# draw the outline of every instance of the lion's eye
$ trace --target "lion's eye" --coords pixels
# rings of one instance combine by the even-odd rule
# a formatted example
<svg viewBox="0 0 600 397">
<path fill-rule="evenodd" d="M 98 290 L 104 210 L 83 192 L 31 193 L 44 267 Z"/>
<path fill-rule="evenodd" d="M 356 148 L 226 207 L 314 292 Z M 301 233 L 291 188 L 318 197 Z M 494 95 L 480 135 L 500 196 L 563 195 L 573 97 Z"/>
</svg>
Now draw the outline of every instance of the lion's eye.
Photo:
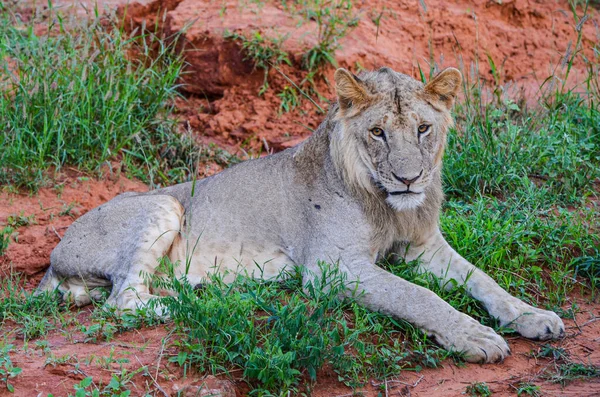
<svg viewBox="0 0 600 397">
<path fill-rule="evenodd" d="M 373 136 L 380 138 L 384 137 L 384 131 L 380 128 L 376 127 L 370 130 L 370 131 Z"/>
<path fill-rule="evenodd" d="M 418 133 L 420 134 L 424 134 L 428 132 L 431 126 L 426 124 L 420 124 L 418 128 Z"/>
</svg>

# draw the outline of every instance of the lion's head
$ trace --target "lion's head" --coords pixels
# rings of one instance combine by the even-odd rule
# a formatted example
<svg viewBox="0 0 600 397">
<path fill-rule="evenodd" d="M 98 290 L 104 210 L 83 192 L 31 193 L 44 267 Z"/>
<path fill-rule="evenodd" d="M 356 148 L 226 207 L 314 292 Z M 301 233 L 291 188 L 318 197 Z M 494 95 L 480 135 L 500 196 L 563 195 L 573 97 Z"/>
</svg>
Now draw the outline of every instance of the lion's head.
<svg viewBox="0 0 600 397">
<path fill-rule="evenodd" d="M 364 73 L 358 77 L 343 69 L 338 69 L 335 74 L 336 87 L 339 106 L 336 118 L 340 121 L 332 140 L 332 155 L 341 168 L 346 179 L 363 189 L 385 194 L 387 203 L 397 210 L 416 208 L 424 201 L 428 188 L 439 176 L 447 131 L 452 124 L 450 109 L 461 84 L 462 77 L 458 70 L 451 68 L 442 71 L 426 85 L 408 76 L 396 72 L 388 68 L 382 68 L 377 71 Z"/>
</svg>

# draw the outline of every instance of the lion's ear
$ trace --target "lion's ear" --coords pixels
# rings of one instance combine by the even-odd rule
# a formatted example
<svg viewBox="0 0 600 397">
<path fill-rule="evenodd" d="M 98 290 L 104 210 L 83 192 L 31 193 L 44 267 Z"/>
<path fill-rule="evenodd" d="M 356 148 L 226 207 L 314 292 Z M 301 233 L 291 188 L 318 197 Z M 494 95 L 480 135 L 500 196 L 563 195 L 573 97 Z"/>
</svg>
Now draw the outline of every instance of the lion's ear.
<svg viewBox="0 0 600 397">
<path fill-rule="evenodd" d="M 336 85 L 336 90 L 339 104 L 341 109 L 345 112 L 352 108 L 359 109 L 370 102 L 370 96 L 363 82 L 356 76 L 345 69 L 341 68 L 336 70 L 334 77 Z"/>
<path fill-rule="evenodd" d="M 451 108 L 458 93 L 462 82 L 462 76 L 459 70 L 452 68 L 446 68 L 433 78 L 425 87 L 425 92 L 433 97 L 433 99 L 440 102 L 448 108 Z"/>
</svg>

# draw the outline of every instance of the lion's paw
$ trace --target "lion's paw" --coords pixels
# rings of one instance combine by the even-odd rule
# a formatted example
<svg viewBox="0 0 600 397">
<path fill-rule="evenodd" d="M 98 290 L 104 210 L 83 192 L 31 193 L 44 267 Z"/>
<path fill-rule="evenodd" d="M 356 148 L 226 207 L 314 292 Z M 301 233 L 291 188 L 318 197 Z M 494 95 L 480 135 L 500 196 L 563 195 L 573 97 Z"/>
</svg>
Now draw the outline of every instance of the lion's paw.
<svg viewBox="0 0 600 397">
<path fill-rule="evenodd" d="M 521 335 L 527 338 L 537 340 L 545 340 L 561 338 L 565 335 L 565 327 L 563 322 L 557 314 L 553 312 L 532 307 L 527 305 L 519 309 L 520 315 L 506 325 L 516 330 Z"/>
<path fill-rule="evenodd" d="M 480 324 L 475 320 L 465 315 L 466 318 L 461 326 L 455 329 L 451 335 L 445 335 L 442 337 L 437 337 L 439 342 L 447 349 L 451 349 L 455 351 L 462 352 L 465 356 L 466 361 L 474 363 L 495 363 L 503 361 L 510 353 L 510 349 L 506 341 L 491 328 Z"/>
</svg>

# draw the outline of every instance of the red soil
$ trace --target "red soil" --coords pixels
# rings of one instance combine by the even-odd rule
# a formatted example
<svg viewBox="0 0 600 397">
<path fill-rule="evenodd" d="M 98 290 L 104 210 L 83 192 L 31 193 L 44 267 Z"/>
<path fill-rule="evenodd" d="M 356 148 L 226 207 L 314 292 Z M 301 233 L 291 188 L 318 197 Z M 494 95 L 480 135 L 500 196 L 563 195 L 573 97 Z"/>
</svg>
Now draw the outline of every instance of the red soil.
<svg viewBox="0 0 600 397">
<path fill-rule="evenodd" d="M 290 52 L 293 66 L 282 67 L 282 71 L 297 83 L 307 74 L 299 68 L 304 51 L 316 42 L 314 21 L 302 24 L 277 4 L 265 4 L 260 8 L 253 2 L 193 0 L 145 1 L 124 6 L 117 0 L 104 0 L 99 6 L 115 7 L 120 4 L 119 11 L 131 27 L 158 22 L 166 34 L 177 32 L 189 21 L 196 20 L 185 32 L 180 42 L 189 65 L 182 90 L 185 97 L 176 103 L 182 127 L 191 129 L 201 141 L 215 143 L 233 152 L 279 150 L 303 140 L 323 117 L 306 99 L 299 108 L 289 113 L 279 114 L 279 99 L 276 95 L 289 82 L 274 70 L 269 71 L 270 89 L 261 98 L 257 94 L 264 75 L 239 52 L 239 45 L 223 40 L 224 30 L 247 33 L 256 29 L 268 36 L 290 35 L 283 48 Z M 467 71 L 476 70 L 485 80 L 492 81 L 487 58 L 488 54 L 501 69 L 501 83 L 515 82 L 531 97 L 540 83 L 551 74 L 561 77 L 565 72 L 560 63 L 568 48 L 574 48 L 576 33 L 566 0 L 458 1 L 427 0 L 423 3 L 415 0 L 356 0 L 358 26 L 343 39 L 336 56 L 339 65 L 354 70 L 386 66 L 417 77 L 419 63 L 425 70 L 431 58 L 439 67 L 458 66 Z M 115 363 L 104 369 L 97 359 L 112 354 L 129 360 L 123 367 L 134 370 L 147 365 L 151 376 L 134 376 L 133 396 L 148 390 L 154 395 L 173 395 L 187 386 L 184 393 L 206 393 L 201 387 L 203 377 L 192 373 L 184 380 L 182 370 L 167 361 L 177 351 L 169 345 L 168 325 L 126 332 L 110 342 L 82 343 L 84 336 L 76 329 L 53 331 L 48 335 L 49 348 L 56 357 L 70 355 L 77 358 L 58 365 L 45 365 L 46 357 L 39 351 L 17 339 L 14 343 L 18 350 L 11 356 L 15 365 L 23 368 L 23 373 L 13 380 L 17 395 L 65 395 L 85 376 L 93 376 L 95 381 L 108 381 L 112 372 L 119 369 Z M 144 184 L 119 176 L 99 181 L 71 172 L 56 182 L 55 188 L 43 188 L 36 196 L 0 192 L 0 226 L 5 225 L 10 214 L 34 215 L 35 224 L 17 228 L 18 240 L 10 244 L 7 254 L 0 258 L 0 268 L 3 274 L 15 272 L 25 275 L 26 289 L 33 289 L 48 265 L 50 252 L 73 219 L 125 190 L 147 190 Z M 600 396 L 599 380 L 569 383 L 565 388 L 544 381 L 541 375 L 550 362 L 533 358 L 530 352 L 539 348 L 540 343 L 514 338 L 509 341 L 513 354 L 501 365 L 468 365 L 460 368 L 448 361 L 442 368 L 425 370 L 421 373 L 403 372 L 400 378 L 379 386 L 372 382 L 365 388 L 365 395 L 413 396 L 458 396 L 473 381 L 485 381 L 496 396 L 515 395 L 515 386 L 522 381 L 530 381 L 542 386 L 543 395 Z M 600 321 L 594 321 L 600 314 L 598 306 L 581 297 L 572 297 L 582 310 L 575 322 L 566 319 L 568 337 L 553 344 L 565 348 L 579 362 L 600 364 Z M 312 393 L 317 397 L 349 395 L 351 391 L 339 384 L 334 372 L 324 368 Z M 583 53 L 592 58 L 591 48 L 598 40 L 596 29 L 599 18 L 596 10 L 592 10 L 592 18 L 583 24 Z M 333 70 L 330 66 L 317 81 L 317 89 L 325 98 L 333 98 L 331 83 Z M 568 87 L 578 87 L 585 74 L 585 66 L 578 57 L 568 81 Z M 208 378 L 209 388 L 224 390 L 222 395 L 232 395 L 232 385 L 222 379 Z M 87 308 L 76 315 L 82 323 L 91 324 Z M 379 31 L 373 21 L 383 11 Z M 243 395 L 244 386 L 236 383 L 237 395 Z M 4 324 L 2 332 L 11 332 L 12 324 Z M 62 6 L 81 3 L 64 0 Z M 433 59 L 429 55 L 429 44 L 433 47 Z M 71 215 L 65 213 L 72 203 Z M 8 393 L 0 388 L 0 397 Z"/>
<path fill-rule="evenodd" d="M 0 197 L 0 225 L 8 224 L 8 217 L 22 215 L 29 217 L 33 216 L 33 224 L 16 229 L 18 236 L 9 246 L 5 256 L 0 258 L 2 274 L 10 274 L 11 270 L 29 276 L 37 275 L 49 266 L 49 254 L 73 220 L 89 210 L 111 199 L 118 194 L 127 191 L 144 191 L 148 188 L 140 182 L 130 180 L 121 176 L 106 180 L 98 181 L 82 175 L 78 176 L 72 172 L 70 176 L 65 176 L 57 179 L 53 188 L 43 188 L 35 196 L 27 196 L 11 193 L 2 193 Z"/>
<path fill-rule="evenodd" d="M 562 61 L 567 53 L 572 53 L 577 39 L 576 27 L 567 0 L 524 0 L 502 1 L 488 0 L 447 2 L 442 0 L 364 0 L 355 2 L 358 25 L 340 41 L 341 47 L 335 54 L 338 64 L 354 71 L 389 66 L 398 71 L 417 77 L 419 64 L 428 74 L 430 62 L 438 68 L 453 66 L 463 69 L 466 78 L 472 80 L 478 75 L 489 82 L 493 81 L 488 55 L 498 68 L 498 83 L 511 92 L 521 90 L 531 98 L 537 95 L 541 83 L 552 74 L 556 77 L 555 84 L 559 84 L 565 73 Z M 216 142 L 227 147 L 243 145 L 245 149 L 279 149 L 293 145 L 310 134 L 310 130 L 317 126 L 321 116 L 307 100 L 294 112 L 280 114 L 278 92 L 290 83 L 274 69 L 269 72 L 270 88 L 263 97 L 257 96 L 263 77 L 263 71 L 254 69 L 251 60 L 245 60 L 239 45 L 223 38 L 226 31 L 248 34 L 258 30 L 263 36 L 273 38 L 288 36 L 282 48 L 289 52 L 294 67 L 283 66 L 282 71 L 298 84 L 307 76 L 301 69 L 302 55 L 317 42 L 317 26 L 315 21 L 307 22 L 286 10 L 281 4 L 268 2 L 259 4 L 234 0 L 213 1 L 199 0 L 157 0 L 145 5 L 121 7 L 120 12 L 126 15 L 131 27 L 153 26 L 157 20 L 168 36 L 184 29 L 181 41 L 189 64 L 182 89 L 190 101 L 179 106 L 187 125 L 204 141 Z M 594 60 L 593 47 L 598 41 L 598 11 L 590 9 L 590 18 L 582 26 L 582 54 Z M 582 58 L 577 57 L 567 83 L 567 87 L 579 87 L 588 73 Z M 328 67 L 317 87 L 323 97 L 334 98 L 331 85 L 334 68 Z M 383 12 L 378 29 L 374 21 Z"/>
</svg>

